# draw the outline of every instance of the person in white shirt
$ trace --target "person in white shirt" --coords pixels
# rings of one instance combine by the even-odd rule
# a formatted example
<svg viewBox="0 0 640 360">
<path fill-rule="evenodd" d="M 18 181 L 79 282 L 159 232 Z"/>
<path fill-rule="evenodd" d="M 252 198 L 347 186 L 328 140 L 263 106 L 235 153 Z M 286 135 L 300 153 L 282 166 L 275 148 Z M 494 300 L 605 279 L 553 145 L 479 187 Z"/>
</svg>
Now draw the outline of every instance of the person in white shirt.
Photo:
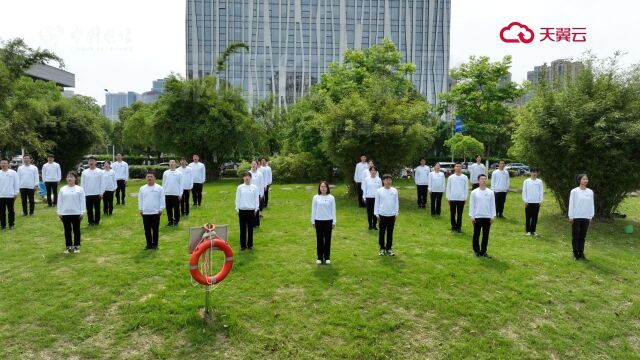
<svg viewBox="0 0 640 360">
<path fill-rule="evenodd" d="M 9 229 L 13 231 L 15 223 L 15 208 L 14 210 L 15 201 L 20 191 L 18 174 L 13 170 L 9 168 L 9 161 L 3 158 L 0 162 L 0 226 L 1 230 L 5 230 L 7 225 L 7 219 L 8 221 Z"/>
<path fill-rule="evenodd" d="M 259 170 L 257 161 L 253 160 L 251 164 L 250 174 L 252 175 L 251 180 L 251 184 L 255 185 L 258 191 L 260 202 L 259 211 L 255 213 L 255 218 L 253 223 L 254 227 L 260 227 L 261 223 L 260 222 L 260 218 L 263 200 L 264 192 L 264 178 L 262 172 Z"/>
<path fill-rule="evenodd" d="M 433 168 L 433 171 L 429 172 L 428 183 L 428 189 L 430 194 L 431 206 L 431 216 L 441 216 L 441 210 L 442 196 L 445 190 L 445 174 L 440 171 L 440 164 L 436 163 Z"/>
<path fill-rule="evenodd" d="M 487 249 L 491 225 L 496 217 L 496 208 L 494 192 L 486 187 L 487 177 L 483 174 L 479 174 L 478 179 L 479 187 L 471 192 L 469 210 L 469 215 L 474 227 L 474 231 L 472 241 L 472 245 L 475 256 L 490 257 L 487 253 Z M 482 232 L 482 243 L 479 244 L 480 232 Z"/>
<path fill-rule="evenodd" d="M 159 230 L 160 218 L 165 207 L 165 197 L 163 188 L 156 183 L 156 173 L 150 170 L 146 175 L 147 184 L 142 186 L 139 191 L 138 198 L 138 208 L 143 221 L 146 243 L 145 250 L 158 250 Z"/>
<path fill-rule="evenodd" d="M 89 157 L 88 162 L 89 168 L 83 171 L 81 175 L 81 184 L 84 190 L 86 198 L 86 206 L 89 226 L 95 226 L 99 225 L 101 217 L 101 201 L 104 188 L 102 183 L 103 177 L 103 171 L 97 167 L 97 162 L 95 157 Z"/>
<path fill-rule="evenodd" d="M 368 172 L 369 166 L 367 162 L 367 156 L 363 154 L 360 158 L 360 162 L 356 164 L 354 175 L 354 179 L 358 201 L 358 205 L 362 208 L 367 207 L 363 199 L 362 186 L 362 181 L 368 176 Z"/>
<path fill-rule="evenodd" d="M 201 207 L 202 197 L 203 185 L 206 179 L 206 169 L 204 164 L 200 162 L 199 155 L 195 154 L 192 156 L 193 162 L 188 165 L 192 169 L 193 189 L 192 187 L 193 203 L 193 207 Z"/>
<path fill-rule="evenodd" d="M 382 256 L 386 255 L 395 256 L 395 254 L 392 248 L 393 244 L 393 235 L 395 224 L 395 222 L 399 212 L 399 200 L 397 188 L 392 187 L 392 176 L 386 173 L 382 178 L 384 186 L 376 191 L 375 198 L 375 206 L 374 213 L 380 224 L 379 236 L 379 255 Z M 386 235 L 386 245 L 385 242 L 385 233 Z"/>
<path fill-rule="evenodd" d="M 370 159 L 368 162 L 368 167 L 363 170 L 361 179 L 363 179 L 363 180 L 370 176 L 369 170 L 370 168 L 375 166 L 374 161 Z M 376 169 L 376 177 L 379 177 L 379 174 L 377 170 Z M 375 168 L 377 169 L 377 167 Z"/>
<path fill-rule="evenodd" d="M 268 164 L 268 160 L 266 157 L 262 157 L 260 161 L 261 161 L 261 165 L 260 169 L 264 177 L 265 186 L 264 193 L 263 208 L 268 208 L 270 186 L 272 183 L 272 169 Z"/>
<path fill-rule="evenodd" d="M 253 249 L 253 224 L 256 218 L 256 214 L 259 210 L 260 203 L 259 192 L 256 186 L 252 184 L 251 185 L 252 173 L 248 171 L 243 174 L 243 183 L 238 186 L 236 191 L 235 206 L 239 218 L 240 232 L 240 242 L 241 250 Z"/>
<path fill-rule="evenodd" d="M 525 218 L 526 216 L 525 227 L 526 235 L 531 236 L 536 236 L 538 235 L 536 231 L 540 207 L 544 199 L 544 188 L 542 180 L 538 179 L 538 169 L 534 168 L 530 168 L 530 179 L 526 179 L 523 183 L 522 198 L 525 204 Z"/>
<path fill-rule="evenodd" d="M 373 165 L 369 170 L 369 176 L 363 179 L 361 184 L 362 190 L 363 195 L 362 196 L 367 208 L 368 228 L 370 230 L 378 230 L 377 225 L 377 219 L 374 214 L 375 200 L 376 191 L 382 187 L 382 181 L 377 175 L 377 169 Z"/>
<path fill-rule="evenodd" d="M 180 161 L 181 166 L 177 169 L 182 175 L 182 181 L 183 193 L 180 199 L 180 215 L 188 217 L 189 215 L 189 201 L 190 193 L 193 187 L 192 169 L 187 166 L 187 160 L 183 157 Z"/>
<path fill-rule="evenodd" d="M 496 205 L 496 209 L 497 217 L 504 218 L 503 213 L 507 195 L 510 185 L 510 176 L 508 171 L 504 170 L 505 164 L 505 160 L 499 160 L 498 167 L 491 175 L 491 188 L 495 195 Z"/>
<path fill-rule="evenodd" d="M 447 181 L 446 188 L 446 196 L 450 206 L 450 213 L 451 231 L 461 233 L 462 219 L 462 215 L 468 192 L 468 188 L 469 180 L 466 175 L 462 174 L 462 167 L 459 162 L 454 165 L 454 174 L 450 175 Z"/>
<path fill-rule="evenodd" d="M 469 177 L 471 181 L 472 185 L 472 190 L 475 189 L 479 186 L 478 180 L 477 180 L 479 175 L 484 174 L 486 175 L 486 170 L 485 166 L 481 162 L 481 156 L 477 154 L 475 158 L 476 162 L 470 166 L 469 167 Z"/>
<path fill-rule="evenodd" d="M 574 188 L 570 193 L 568 211 L 568 217 L 572 225 L 572 239 L 573 255 L 576 260 L 586 260 L 584 253 L 584 249 L 587 231 L 591 221 L 595 214 L 594 197 L 593 191 L 587 187 L 589 180 L 586 174 L 580 174 L 577 178 L 578 187 Z"/>
<path fill-rule="evenodd" d="M 42 167 L 41 173 L 42 175 L 42 179 L 45 184 L 47 201 L 48 207 L 51 207 L 57 205 L 58 188 L 58 184 L 61 180 L 61 169 L 59 164 L 54 161 L 54 154 L 47 154 L 47 162 Z"/>
<path fill-rule="evenodd" d="M 116 175 L 114 170 L 112 170 L 110 161 L 105 161 L 104 165 L 102 182 L 103 190 L 103 211 L 106 216 L 111 216 L 113 211 L 113 205 L 114 193 L 117 189 L 118 185 L 117 184 Z"/>
<path fill-rule="evenodd" d="M 428 191 L 428 180 L 430 169 L 426 164 L 426 159 L 422 158 L 420 160 L 420 164 L 414 171 L 414 181 L 416 185 L 417 189 L 417 198 L 418 208 L 426 208 L 427 199 Z"/>
<path fill-rule="evenodd" d="M 332 231 L 335 227 L 336 223 L 336 205 L 335 198 L 330 193 L 330 187 L 327 181 L 321 181 L 318 187 L 318 194 L 314 196 L 312 200 L 311 219 L 312 226 L 315 227 L 317 244 L 317 257 L 316 264 L 331 264 L 330 256 L 331 248 L 331 241 Z"/>
<path fill-rule="evenodd" d="M 31 164 L 32 160 L 30 155 L 27 154 L 23 156 L 23 165 L 19 166 L 17 173 L 19 178 L 21 199 L 22 203 L 23 216 L 32 216 L 35 209 L 35 202 L 34 195 L 39 183 L 39 172 L 37 167 Z"/>
<path fill-rule="evenodd" d="M 167 226 L 173 227 L 178 226 L 180 219 L 180 200 L 183 194 L 182 179 L 182 174 L 176 169 L 176 160 L 172 159 L 168 161 L 170 168 L 163 173 L 162 182 L 162 187 L 164 191 L 165 197 L 166 213 L 167 211 L 168 222 Z"/>
<path fill-rule="evenodd" d="M 116 162 L 114 162 L 112 166 L 114 173 L 115 171 L 117 187 L 115 195 L 116 197 L 116 205 L 121 205 L 119 204 L 125 205 L 126 191 L 126 186 L 128 182 L 129 176 L 129 167 L 127 163 L 123 161 L 123 157 L 121 153 L 116 154 Z"/>
<path fill-rule="evenodd" d="M 66 175 L 67 184 L 61 188 L 58 196 L 57 213 L 63 224 L 65 237 L 66 248 L 64 253 L 80 253 L 81 237 L 80 225 L 86 209 L 85 194 L 83 188 L 76 184 L 77 180 L 76 172 L 72 171 Z"/>
</svg>

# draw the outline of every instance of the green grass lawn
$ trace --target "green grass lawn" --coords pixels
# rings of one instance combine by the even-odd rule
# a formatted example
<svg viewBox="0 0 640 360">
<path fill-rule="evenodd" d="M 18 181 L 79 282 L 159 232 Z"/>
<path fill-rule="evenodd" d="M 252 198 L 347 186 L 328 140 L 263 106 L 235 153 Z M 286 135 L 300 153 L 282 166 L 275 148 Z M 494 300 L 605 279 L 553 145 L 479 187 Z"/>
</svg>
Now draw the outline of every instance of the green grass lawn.
<svg viewBox="0 0 640 360">
<path fill-rule="evenodd" d="M 274 185 L 261 227 L 255 234 L 255 251 L 239 253 L 238 224 L 234 209 L 235 180 L 206 185 L 202 208 L 193 210 L 191 216 L 177 228 L 164 227 L 167 221 L 163 214 L 159 252 L 144 251 L 145 240 L 135 198 L 130 198 L 126 207 L 119 207 L 95 229 L 83 224 L 82 254 L 64 255 L 63 227 L 53 210 L 40 203 L 33 218 L 17 218 L 16 230 L 0 232 L 0 359 L 145 359 L 149 358 L 202 359 L 223 358 L 256 359 L 270 358 L 287 359 L 349 358 L 360 359 L 640 359 L 640 240 L 638 234 L 625 235 L 622 228 L 629 223 L 640 229 L 640 199 L 629 198 L 621 208 L 628 219 L 591 225 L 585 252 L 590 261 L 576 263 L 571 256 L 570 224 L 562 217 L 549 192 L 541 211 L 538 238 L 524 237 L 524 209 L 519 193 L 509 193 L 505 217 L 494 222 L 488 250 L 494 259 L 475 258 L 471 248 L 471 227 L 466 206 L 462 234 L 449 233 L 448 204 L 443 204 L 443 216 L 436 220 L 415 205 L 416 191 L 406 182 L 394 183 L 400 189 L 401 205 L 394 239 L 395 258 L 378 256 L 377 233 L 368 231 L 365 210 L 357 208 L 355 199 L 346 197 L 346 187 L 342 185 L 332 190 L 338 201 L 338 223 L 333 235 L 332 266 L 315 265 L 315 234 L 310 224 L 310 203 L 316 185 Z M 230 241 L 236 253 L 233 271 L 212 294 L 213 320 L 205 325 L 200 312 L 204 304 L 204 291 L 191 280 L 188 269 L 187 228 L 208 222 L 230 224 Z M 131 182 L 127 190 L 135 193 L 141 182 Z M 512 190 L 521 188 L 521 178 L 512 182 Z M 219 252 L 215 269 L 222 263 Z"/>
</svg>

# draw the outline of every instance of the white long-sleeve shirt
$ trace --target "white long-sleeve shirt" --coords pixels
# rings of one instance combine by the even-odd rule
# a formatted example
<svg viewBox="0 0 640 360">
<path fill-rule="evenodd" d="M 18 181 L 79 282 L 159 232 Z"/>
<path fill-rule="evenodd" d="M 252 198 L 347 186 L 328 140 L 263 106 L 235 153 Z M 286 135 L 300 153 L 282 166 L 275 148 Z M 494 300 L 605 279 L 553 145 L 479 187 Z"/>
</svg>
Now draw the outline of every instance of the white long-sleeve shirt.
<svg viewBox="0 0 640 360">
<path fill-rule="evenodd" d="M 259 195 L 261 198 L 264 194 L 264 187 L 265 187 L 264 183 L 264 179 L 261 171 L 257 170 L 255 172 L 251 171 L 250 172 L 252 176 L 251 179 L 251 184 L 256 186 L 258 190 Z"/>
<path fill-rule="evenodd" d="M 588 188 L 583 190 L 579 187 L 575 187 L 570 193 L 568 212 L 568 216 L 570 220 L 577 219 L 592 219 L 595 213 L 594 200 L 594 194 L 592 190 Z"/>
<path fill-rule="evenodd" d="M 270 166 L 266 165 L 261 167 L 260 168 L 264 177 L 264 182 L 265 187 L 271 185 L 272 183 L 272 170 Z"/>
<path fill-rule="evenodd" d="M 197 163 L 193 162 L 188 165 L 192 170 L 192 175 L 193 183 L 196 183 L 201 184 L 205 182 L 206 178 L 206 171 L 204 163 L 200 162 Z"/>
<path fill-rule="evenodd" d="M 322 221 L 331 220 L 333 225 L 337 224 L 336 223 L 336 204 L 335 199 L 333 195 L 327 194 L 329 195 L 314 195 L 312 200 L 311 223 L 315 224 L 316 220 Z"/>
<path fill-rule="evenodd" d="M 418 166 L 414 171 L 414 180 L 416 185 L 428 185 L 428 179 L 430 171 L 429 167 L 425 165 L 426 166 Z"/>
<path fill-rule="evenodd" d="M 429 190 L 430 192 L 441 193 L 445 191 L 445 175 L 443 172 L 439 171 L 437 172 L 433 171 L 429 173 L 428 180 L 428 184 Z"/>
<path fill-rule="evenodd" d="M 469 215 L 471 219 L 482 218 L 488 218 L 492 219 L 496 217 L 495 197 L 494 193 L 491 189 L 485 188 L 484 190 L 477 188 L 472 191 L 470 196 Z"/>
<path fill-rule="evenodd" d="M 143 215 L 154 215 L 158 214 L 165 209 L 165 196 L 164 191 L 160 185 L 156 184 L 149 186 L 148 184 L 142 186 L 139 191 L 138 198 L 138 205 L 139 211 L 142 211 Z"/>
<path fill-rule="evenodd" d="M 476 184 L 480 181 L 478 181 L 478 176 L 482 174 L 486 174 L 486 169 L 484 165 L 475 163 L 470 166 L 469 165 L 470 179 L 472 184 Z"/>
<path fill-rule="evenodd" d="M 375 196 L 374 215 L 379 216 L 397 216 L 399 212 L 399 207 L 398 192 L 396 188 L 392 187 L 388 189 L 384 188 L 377 189 Z"/>
<path fill-rule="evenodd" d="M 362 180 L 361 186 L 363 193 L 363 198 L 375 198 L 376 191 L 383 186 L 381 179 L 377 176 L 373 178 L 370 175 Z"/>
<path fill-rule="evenodd" d="M 39 173 L 37 167 L 31 164 L 32 165 L 23 165 L 19 166 L 17 173 L 19 178 L 19 188 L 33 189 L 38 186 L 39 182 Z"/>
<path fill-rule="evenodd" d="M 81 175 L 81 184 L 85 192 L 86 197 L 87 196 L 102 195 L 104 190 L 102 183 L 103 174 L 103 170 L 97 168 L 92 170 L 88 169 L 84 170 Z"/>
<path fill-rule="evenodd" d="M 46 162 L 42 167 L 42 180 L 45 182 L 60 182 L 61 178 L 61 169 L 59 164 L 55 162 L 50 163 Z"/>
<path fill-rule="evenodd" d="M 446 196 L 447 200 L 452 201 L 466 201 L 468 193 L 469 180 L 466 175 L 463 174 L 459 175 L 453 174 L 448 177 L 446 188 Z"/>
<path fill-rule="evenodd" d="M 103 170 L 102 179 L 103 192 L 106 191 L 114 191 L 118 188 L 117 187 L 116 175 L 114 170 L 108 170 L 110 171 Z"/>
<path fill-rule="evenodd" d="M 506 170 L 502 170 L 496 169 L 491 176 L 491 189 L 495 192 L 509 192 L 510 182 L 509 172 Z"/>
<path fill-rule="evenodd" d="M 182 181 L 182 174 L 177 170 L 167 170 L 163 173 L 162 182 L 162 187 L 166 196 L 182 196 L 183 192 Z"/>
<path fill-rule="evenodd" d="M 525 203 L 542 203 L 544 198 L 544 189 L 542 180 L 538 179 L 534 180 L 530 178 L 524 181 L 523 183 L 522 198 Z"/>
<path fill-rule="evenodd" d="M 115 173 L 116 180 L 123 180 L 128 181 L 129 177 L 129 165 L 124 161 L 116 161 L 112 163 L 112 168 Z"/>
<path fill-rule="evenodd" d="M 235 207 L 237 212 L 240 210 L 251 210 L 258 211 L 260 202 L 259 199 L 259 192 L 256 186 L 252 184 L 248 185 L 243 183 L 238 186 L 236 192 Z"/>
<path fill-rule="evenodd" d="M 190 167 L 186 166 L 184 167 L 179 167 L 178 170 L 182 175 L 182 184 L 183 190 L 191 190 L 193 187 L 193 183 L 192 170 Z"/>
<path fill-rule="evenodd" d="M 85 193 L 83 188 L 78 185 L 71 186 L 65 185 L 60 190 L 58 195 L 57 210 L 57 214 L 61 216 L 66 215 L 84 215 L 86 208 Z"/>
<path fill-rule="evenodd" d="M 360 162 L 356 164 L 356 165 L 354 173 L 354 181 L 357 183 L 361 183 L 364 178 L 363 179 L 363 174 L 366 169 L 367 172 L 369 167 L 367 162 Z"/>
<path fill-rule="evenodd" d="M 7 169 L 7 171 L 0 170 L 0 198 L 13 198 L 17 196 L 20 190 L 19 181 L 19 176 L 15 171 L 11 169 Z"/>
</svg>

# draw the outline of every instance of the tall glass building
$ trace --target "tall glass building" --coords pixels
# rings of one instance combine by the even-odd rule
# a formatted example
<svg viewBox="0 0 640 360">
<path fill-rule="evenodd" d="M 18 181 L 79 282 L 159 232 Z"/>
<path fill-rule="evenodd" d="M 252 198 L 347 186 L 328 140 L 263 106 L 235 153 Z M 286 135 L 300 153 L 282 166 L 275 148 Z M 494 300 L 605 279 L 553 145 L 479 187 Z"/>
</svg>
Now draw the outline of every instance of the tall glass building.
<svg viewBox="0 0 640 360">
<path fill-rule="evenodd" d="M 404 55 L 404 61 L 416 64 L 417 70 L 411 80 L 430 102 L 435 103 L 437 95 L 448 90 L 450 17 L 451 0 L 186 0 L 187 78 L 197 78 L 215 73 L 216 58 L 230 43 L 243 42 L 249 46 L 250 51 L 242 51 L 230 58 L 227 69 L 219 76 L 243 88 L 250 103 L 273 94 L 283 104 L 289 104 L 302 97 L 327 69 L 330 62 L 342 59 L 346 50 L 365 48 L 382 41 L 385 37 L 391 39 Z"/>
</svg>

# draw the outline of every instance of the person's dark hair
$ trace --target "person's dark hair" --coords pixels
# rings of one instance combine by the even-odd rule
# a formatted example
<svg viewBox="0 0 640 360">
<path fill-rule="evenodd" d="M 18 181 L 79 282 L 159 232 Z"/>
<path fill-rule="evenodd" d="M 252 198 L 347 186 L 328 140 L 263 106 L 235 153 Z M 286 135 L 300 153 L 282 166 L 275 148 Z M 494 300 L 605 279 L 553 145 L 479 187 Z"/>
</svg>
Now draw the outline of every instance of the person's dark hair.
<svg viewBox="0 0 640 360">
<path fill-rule="evenodd" d="M 93 156 L 91 156 L 87 159 L 90 160 L 98 160 Z"/>
<path fill-rule="evenodd" d="M 72 176 L 77 181 L 78 176 L 76 172 L 77 171 L 69 171 L 66 175 L 66 177 Z"/>
<path fill-rule="evenodd" d="M 187 161 L 185 157 L 181 157 L 180 160 L 180 161 L 184 161 L 182 160 Z"/>
<path fill-rule="evenodd" d="M 2 158 L 1 157 L 0 162 L 2 161 L 6 161 L 8 162 L 10 161 L 6 158 Z"/>
<path fill-rule="evenodd" d="M 481 157 L 481 155 L 477 154 L 476 154 L 474 158 L 477 159 L 479 157 Z"/>
<path fill-rule="evenodd" d="M 481 177 L 485 177 L 486 179 L 486 175 L 484 174 L 479 174 L 477 178 L 478 182 L 479 181 Z"/>
<path fill-rule="evenodd" d="M 250 171 L 245 171 L 242 176 L 243 179 L 245 177 L 248 176 L 251 178 L 252 178 L 252 175 Z"/>
<path fill-rule="evenodd" d="M 104 165 L 108 165 L 106 164 L 111 165 L 111 161 L 107 160 L 104 162 Z"/>
<path fill-rule="evenodd" d="M 498 164 L 502 162 L 505 162 L 505 160 L 501 159 L 498 161 Z"/>
<path fill-rule="evenodd" d="M 23 159 L 27 157 L 32 158 L 31 155 L 27 154 L 24 154 L 23 157 Z"/>
<path fill-rule="evenodd" d="M 580 186 L 581 181 L 583 177 L 588 177 L 586 173 L 582 173 L 582 174 L 577 175 L 576 180 L 577 186 Z"/>
<path fill-rule="evenodd" d="M 369 171 L 373 170 L 377 171 L 377 170 L 376 166 L 371 166 L 370 168 L 369 166 Z"/>
<path fill-rule="evenodd" d="M 434 165 L 434 168 L 436 165 L 440 165 L 439 161 L 438 163 L 437 161 Z"/>
<path fill-rule="evenodd" d="M 157 176 L 156 172 L 152 170 L 148 170 L 145 175 L 146 178 L 146 175 L 153 175 L 156 179 L 157 177 Z"/>
<path fill-rule="evenodd" d="M 392 179 L 392 176 L 389 174 L 384 174 L 382 177 L 382 179 L 383 181 L 387 179 Z"/>
<path fill-rule="evenodd" d="M 324 180 L 321 180 L 318 186 L 318 195 L 321 195 L 320 186 L 323 184 L 325 184 L 327 188 L 327 195 L 330 194 L 330 187 L 328 182 Z"/>
<path fill-rule="evenodd" d="M 47 154 L 47 158 L 55 158 L 53 154 Z"/>
<path fill-rule="evenodd" d="M 457 165 L 462 165 L 461 162 L 456 162 L 454 165 L 454 166 Z"/>
<path fill-rule="evenodd" d="M 267 161 L 268 163 L 269 160 L 267 156 L 263 156 L 262 159 L 263 160 Z"/>
<path fill-rule="evenodd" d="M 118 155 L 122 156 L 122 153 L 116 153 L 116 157 Z"/>
<path fill-rule="evenodd" d="M 539 169 L 535 167 L 531 167 L 530 169 L 530 173 L 533 172 L 534 172 L 538 173 L 539 171 Z"/>
<path fill-rule="evenodd" d="M 420 162 L 423 160 L 425 160 L 425 161 L 427 160 L 423 157 L 419 159 L 419 163 Z"/>
</svg>

